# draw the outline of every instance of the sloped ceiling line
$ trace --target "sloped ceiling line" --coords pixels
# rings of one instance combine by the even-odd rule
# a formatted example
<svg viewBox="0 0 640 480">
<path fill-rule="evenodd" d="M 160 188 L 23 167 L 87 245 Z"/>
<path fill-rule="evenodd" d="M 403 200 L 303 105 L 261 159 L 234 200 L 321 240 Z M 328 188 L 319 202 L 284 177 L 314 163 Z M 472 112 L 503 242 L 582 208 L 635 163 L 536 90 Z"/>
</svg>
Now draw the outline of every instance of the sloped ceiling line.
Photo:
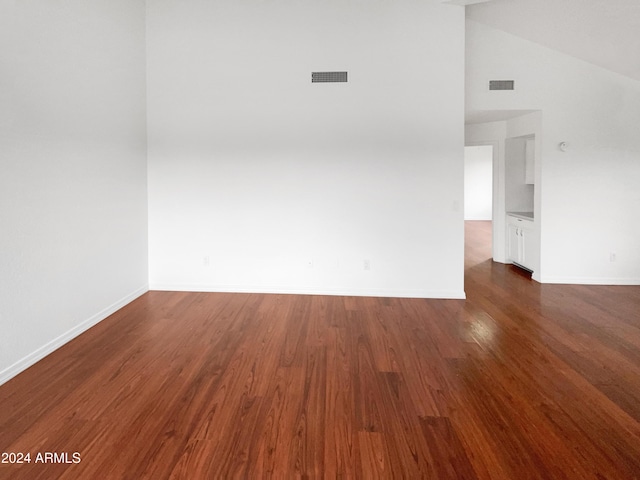
<svg viewBox="0 0 640 480">
<path fill-rule="evenodd" d="M 484 3 L 470 4 L 465 8 L 467 18 L 521 37 L 612 71 L 640 81 L 640 0 L 492 0 Z M 467 0 L 451 0 L 454 3 Z"/>
</svg>

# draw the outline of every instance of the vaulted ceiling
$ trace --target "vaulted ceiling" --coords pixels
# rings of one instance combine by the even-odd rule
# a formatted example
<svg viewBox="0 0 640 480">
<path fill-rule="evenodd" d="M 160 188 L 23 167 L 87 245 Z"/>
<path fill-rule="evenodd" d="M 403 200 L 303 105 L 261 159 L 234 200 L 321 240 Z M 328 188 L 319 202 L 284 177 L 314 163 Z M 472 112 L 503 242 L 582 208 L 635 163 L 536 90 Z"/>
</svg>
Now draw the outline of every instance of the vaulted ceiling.
<svg viewBox="0 0 640 480">
<path fill-rule="evenodd" d="M 467 4 L 466 9 L 467 18 L 521 37 L 640 81 L 640 0 L 492 0 L 475 3 L 479 0 L 449 0 L 449 3 Z"/>
</svg>

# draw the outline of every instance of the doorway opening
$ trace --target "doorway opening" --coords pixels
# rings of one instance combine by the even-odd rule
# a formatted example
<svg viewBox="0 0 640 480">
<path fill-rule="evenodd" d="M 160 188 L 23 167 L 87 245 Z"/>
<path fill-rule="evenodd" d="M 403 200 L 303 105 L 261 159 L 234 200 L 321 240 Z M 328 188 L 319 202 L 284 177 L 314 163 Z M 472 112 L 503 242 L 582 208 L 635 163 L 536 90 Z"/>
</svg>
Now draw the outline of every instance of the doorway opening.
<svg viewBox="0 0 640 480">
<path fill-rule="evenodd" d="M 494 149 L 494 145 L 465 146 L 464 165 L 464 209 L 465 231 L 465 265 L 469 267 L 492 258 L 493 244 L 492 237 L 493 205 Z"/>
</svg>

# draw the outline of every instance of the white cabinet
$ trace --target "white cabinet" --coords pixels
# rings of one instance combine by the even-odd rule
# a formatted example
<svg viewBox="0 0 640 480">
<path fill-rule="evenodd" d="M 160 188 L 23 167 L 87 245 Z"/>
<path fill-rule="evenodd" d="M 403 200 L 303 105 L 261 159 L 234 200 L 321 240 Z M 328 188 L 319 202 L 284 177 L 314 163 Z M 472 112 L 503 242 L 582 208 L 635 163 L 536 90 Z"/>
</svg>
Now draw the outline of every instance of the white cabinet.
<svg viewBox="0 0 640 480">
<path fill-rule="evenodd" d="M 537 258 L 539 257 L 537 236 L 533 221 L 509 215 L 508 218 L 508 258 L 515 264 L 528 270 L 533 271 L 537 268 Z"/>
<path fill-rule="evenodd" d="M 508 258 L 513 262 L 517 263 L 521 263 L 521 259 L 523 258 L 523 243 L 521 240 L 521 232 L 520 228 L 514 225 L 508 224 Z"/>
</svg>

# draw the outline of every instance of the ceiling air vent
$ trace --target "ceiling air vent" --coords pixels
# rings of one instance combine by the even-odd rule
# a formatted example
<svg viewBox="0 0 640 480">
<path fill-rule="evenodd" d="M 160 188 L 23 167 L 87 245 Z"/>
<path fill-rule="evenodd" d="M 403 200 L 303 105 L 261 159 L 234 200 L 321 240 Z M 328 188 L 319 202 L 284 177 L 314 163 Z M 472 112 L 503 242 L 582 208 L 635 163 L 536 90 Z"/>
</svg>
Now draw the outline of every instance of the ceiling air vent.
<svg viewBox="0 0 640 480">
<path fill-rule="evenodd" d="M 342 82 L 347 82 L 347 72 L 346 71 L 342 72 L 312 72 L 312 83 Z"/>
<path fill-rule="evenodd" d="M 514 90 L 514 80 L 491 80 L 489 83 L 489 90 Z"/>
</svg>

